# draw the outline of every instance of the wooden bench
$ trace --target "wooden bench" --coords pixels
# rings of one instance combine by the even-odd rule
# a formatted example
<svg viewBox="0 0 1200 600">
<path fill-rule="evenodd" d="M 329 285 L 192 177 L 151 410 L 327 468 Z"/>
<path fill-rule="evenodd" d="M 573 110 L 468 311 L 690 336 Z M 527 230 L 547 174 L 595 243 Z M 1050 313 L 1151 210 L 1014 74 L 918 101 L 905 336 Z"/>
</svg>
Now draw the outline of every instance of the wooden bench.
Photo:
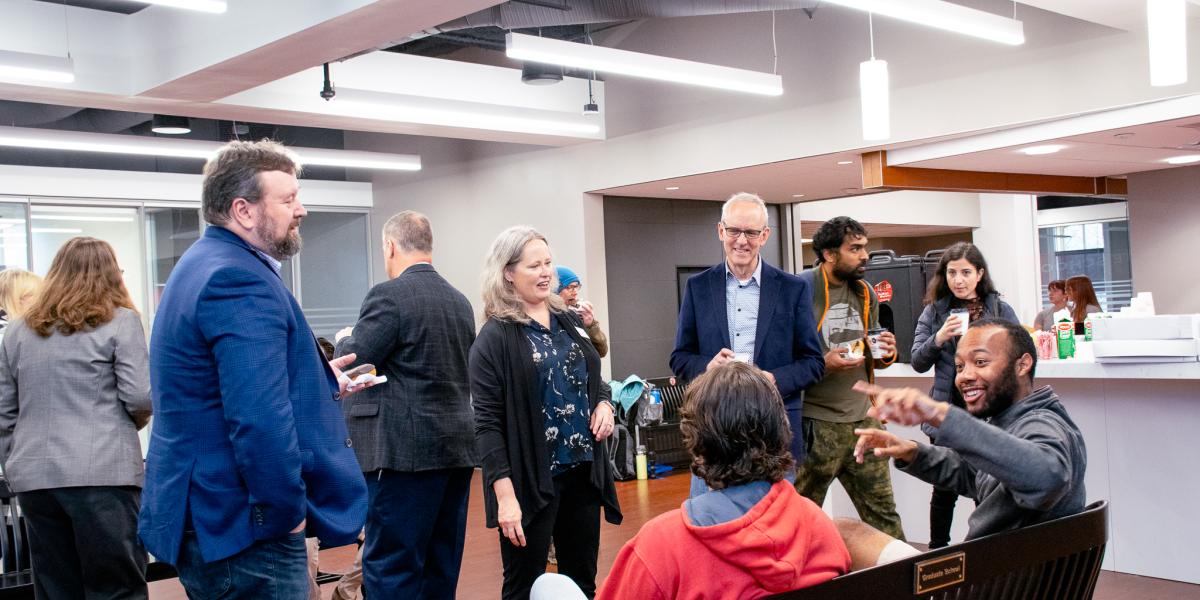
<svg viewBox="0 0 1200 600">
<path fill-rule="evenodd" d="M 918 555 L 912 558 L 848 574 L 816 586 L 772 596 L 773 600 L 815 600 L 875 598 L 925 600 L 1087 600 L 1093 597 L 1108 536 L 1107 503 L 1100 501 L 1085 508 L 1081 513 L 1022 529 L 1000 533 Z"/>
</svg>

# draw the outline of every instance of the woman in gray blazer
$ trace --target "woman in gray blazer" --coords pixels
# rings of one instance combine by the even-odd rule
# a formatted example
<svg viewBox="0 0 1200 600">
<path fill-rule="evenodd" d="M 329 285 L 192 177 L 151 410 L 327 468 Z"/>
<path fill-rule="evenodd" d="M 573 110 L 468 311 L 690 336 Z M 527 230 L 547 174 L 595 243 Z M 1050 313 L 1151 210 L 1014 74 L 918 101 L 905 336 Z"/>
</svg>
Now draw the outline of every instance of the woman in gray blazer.
<svg viewBox="0 0 1200 600">
<path fill-rule="evenodd" d="M 39 297 L 21 319 L 10 324 L 0 346 L 0 465 L 19 501 L 29 532 L 35 594 L 39 599 L 112 598 L 148 598 L 145 573 L 146 554 L 137 538 L 137 519 L 143 475 L 143 460 L 137 431 L 149 421 L 151 407 L 147 349 L 142 322 L 131 301 L 111 245 L 93 238 L 77 237 L 68 241 L 54 257 Z"/>
</svg>

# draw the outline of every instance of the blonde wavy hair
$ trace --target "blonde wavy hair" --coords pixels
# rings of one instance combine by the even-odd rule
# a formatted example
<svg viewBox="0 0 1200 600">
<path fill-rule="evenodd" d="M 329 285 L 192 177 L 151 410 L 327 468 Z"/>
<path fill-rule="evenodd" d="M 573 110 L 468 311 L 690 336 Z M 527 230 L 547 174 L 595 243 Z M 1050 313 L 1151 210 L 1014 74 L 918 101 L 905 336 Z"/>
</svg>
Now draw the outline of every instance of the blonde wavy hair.
<svg viewBox="0 0 1200 600">
<path fill-rule="evenodd" d="M 38 294 L 42 284 L 42 277 L 21 268 L 10 268 L 0 271 L 0 308 L 10 320 L 22 317 L 23 298 Z"/>
<path fill-rule="evenodd" d="M 485 266 L 481 276 L 482 297 L 484 302 L 484 319 L 493 318 L 500 320 L 527 324 L 532 320 L 525 312 L 524 304 L 511 283 L 505 277 L 505 272 L 519 262 L 526 246 L 531 241 L 540 240 L 549 245 L 545 237 L 530 226 L 513 226 L 500 233 L 493 243 L 485 259 Z M 552 312 L 564 312 L 566 308 L 565 304 L 557 294 L 551 294 L 547 300 Z M 553 274 L 552 289 L 557 287 L 557 275 Z"/>
</svg>

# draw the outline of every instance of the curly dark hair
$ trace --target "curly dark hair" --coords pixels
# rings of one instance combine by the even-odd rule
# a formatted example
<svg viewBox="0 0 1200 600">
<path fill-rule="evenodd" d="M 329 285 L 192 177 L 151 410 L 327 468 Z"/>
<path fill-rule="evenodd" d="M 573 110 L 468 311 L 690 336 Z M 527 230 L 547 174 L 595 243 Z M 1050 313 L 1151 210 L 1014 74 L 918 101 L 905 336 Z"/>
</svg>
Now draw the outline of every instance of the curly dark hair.
<svg viewBox="0 0 1200 600">
<path fill-rule="evenodd" d="M 777 389 L 759 369 L 741 362 L 732 362 L 706 372 L 691 383 L 686 392 L 680 427 L 685 447 L 692 456 L 691 471 L 715 490 L 757 481 L 778 482 L 795 464 L 789 448 L 792 435 L 785 407 Z"/>
<path fill-rule="evenodd" d="M 823 250 L 838 250 L 844 243 L 846 236 L 864 237 L 868 235 L 867 230 L 857 221 L 847 216 L 840 216 L 829 220 L 822 224 L 814 234 L 812 240 L 812 250 L 815 255 L 814 265 L 818 265 L 825 261 Z"/>
</svg>

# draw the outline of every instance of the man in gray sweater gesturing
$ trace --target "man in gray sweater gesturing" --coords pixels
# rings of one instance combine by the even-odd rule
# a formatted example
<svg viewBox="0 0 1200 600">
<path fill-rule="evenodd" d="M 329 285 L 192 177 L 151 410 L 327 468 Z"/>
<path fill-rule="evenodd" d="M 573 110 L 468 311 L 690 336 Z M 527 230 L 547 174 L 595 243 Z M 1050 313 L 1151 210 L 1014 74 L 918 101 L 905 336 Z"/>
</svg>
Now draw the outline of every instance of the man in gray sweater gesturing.
<svg viewBox="0 0 1200 600">
<path fill-rule="evenodd" d="M 1086 451 L 1083 436 L 1050 386 L 1032 388 L 1037 354 L 1030 335 L 1021 326 L 988 318 L 973 324 L 959 343 L 955 359 L 957 371 L 955 383 L 965 400 L 967 411 L 933 399 L 912 388 L 892 389 L 860 383 L 853 389 L 875 397 L 875 407 L 868 412 L 877 418 L 906 426 L 926 424 L 936 428 L 940 447 L 903 439 L 880 429 L 859 429 L 855 455 L 860 462 L 866 452 L 894 458 L 898 468 L 933 485 L 955 490 L 976 500 L 977 507 L 969 519 L 968 539 L 1023 527 L 1079 512 L 1085 503 Z"/>
</svg>

